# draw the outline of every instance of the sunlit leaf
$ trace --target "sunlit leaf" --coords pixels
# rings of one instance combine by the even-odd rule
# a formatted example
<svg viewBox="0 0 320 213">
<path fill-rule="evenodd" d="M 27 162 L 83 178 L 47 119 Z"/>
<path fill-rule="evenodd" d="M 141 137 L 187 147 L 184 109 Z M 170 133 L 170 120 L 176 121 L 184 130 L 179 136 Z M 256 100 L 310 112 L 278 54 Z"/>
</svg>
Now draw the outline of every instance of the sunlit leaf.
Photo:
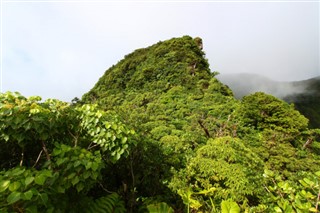
<svg viewBox="0 0 320 213">
<path fill-rule="evenodd" d="M 27 177 L 25 180 L 25 186 L 27 186 L 33 182 L 34 181 L 34 177 L 30 176 L 32 177 Z"/>
<path fill-rule="evenodd" d="M 221 204 L 221 212 L 224 213 L 240 213 L 240 208 L 236 202 L 230 201 L 222 201 Z"/>
<path fill-rule="evenodd" d="M 3 180 L 1 181 L 0 182 L 0 193 L 4 191 L 8 188 L 10 184 L 10 180 Z"/>
<path fill-rule="evenodd" d="M 7 201 L 9 205 L 14 203 L 21 199 L 21 192 L 14 191 L 7 197 Z"/>
</svg>

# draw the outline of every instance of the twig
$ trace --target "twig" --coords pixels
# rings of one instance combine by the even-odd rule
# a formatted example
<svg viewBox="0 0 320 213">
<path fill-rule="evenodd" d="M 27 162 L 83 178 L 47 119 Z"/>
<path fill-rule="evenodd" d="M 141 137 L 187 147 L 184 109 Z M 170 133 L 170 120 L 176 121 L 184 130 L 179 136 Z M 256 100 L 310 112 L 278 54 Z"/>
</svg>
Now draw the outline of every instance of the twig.
<svg viewBox="0 0 320 213">
<path fill-rule="evenodd" d="M 94 144 L 96 145 L 91 146 L 92 143 L 91 142 L 87 149 L 88 150 L 93 148 L 97 146 L 99 146 L 99 144 Z"/>
<path fill-rule="evenodd" d="M 267 193 L 272 193 L 270 191 L 266 185 L 264 185 L 264 187 L 266 190 L 267 191 L 269 192 Z"/>
<path fill-rule="evenodd" d="M 304 145 L 303 145 L 302 149 L 308 148 L 313 142 L 313 139 L 312 138 L 308 138 Z"/>
<path fill-rule="evenodd" d="M 72 133 L 68 128 L 68 130 L 69 134 L 74 138 L 74 147 L 77 147 L 78 139 L 78 137 L 73 134 Z"/>
<path fill-rule="evenodd" d="M 130 195 L 131 193 L 131 201 L 129 201 L 131 209 L 130 213 L 131 212 L 134 207 L 136 203 L 135 200 L 136 202 L 136 198 L 135 183 L 134 169 L 133 164 L 134 156 L 133 153 L 130 157 L 130 169 L 132 180 L 132 189 Z"/>
<path fill-rule="evenodd" d="M 34 165 L 33 164 L 33 169 L 35 167 L 39 160 L 42 154 L 43 150 L 41 150 Z"/>
<path fill-rule="evenodd" d="M 103 186 L 102 183 L 99 182 L 100 187 L 105 191 L 109 193 L 113 193 L 114 192 L 110 191 Z"/>
<path fill-rule="evenodd" d="M 44 141 L 41 140 L 43 151 L 45 152 L 47 160 L 50 161 L 51 159 L 45 144 Z"/>
<path fill-rule="evenodd" d="M 210 138 L 210 134 L 208 130 L 203 124 L 201 120 L 198 120 L 199 125 L 200 125 L 205 132 L 207 137 Z"/>
<path fill-rule="evenodd" d="M 320 199 L 320 188 L 319 190 L 316 204 L 316 212 L 318 212 L 319 203 Z"/>
<path fill-rule="evenodd" d="M 23 164 L 24 158 L 24 151 L 22 151 L 21 155 L 20 166 L 24 165 Z"/>
</svg>

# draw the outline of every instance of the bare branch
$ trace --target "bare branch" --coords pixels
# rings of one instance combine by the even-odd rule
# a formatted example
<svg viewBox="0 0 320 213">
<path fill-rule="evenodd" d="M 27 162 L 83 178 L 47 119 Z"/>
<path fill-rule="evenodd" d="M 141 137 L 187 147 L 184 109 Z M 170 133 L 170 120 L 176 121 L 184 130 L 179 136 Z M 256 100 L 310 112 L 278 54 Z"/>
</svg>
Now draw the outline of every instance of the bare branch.
<svg viewBox="0 0 320 213">
<path fill-rule="evenodd" d="M 199 125 L 200 125 L 205 132 L 207 137 L 210 138 L 210 134 L 208 129 L 204 126 L 201 120 L 198 120 Z"/>
<path fill-rule="evenodd" d="M 99 146 L 99 144 L 94 144 L 93 146 L 91 142 L 87 149 L 88 150 L 89 150 L 97 146 Z M 92 146 L 91 147 L 91 145 L 92 145 Z"/>
<path fill-rule="evenodd" d="M 33 164 L 33 169 L 35 167 L 39 160 L 42 154 L 43 150 L 41 150 L 34 165 Z"/>
<path fill-rule="evenodd" d="M 99 182 L 100 187 L 105 191 L 109 193 L 113 193 L 114 192 L 110 191 L 104 187 L 102 183 Z"/>
<path fill-rule="evenodd" d="M 306 142 L 303 146 L 302 149 L 306 149 L 307 148 L 313 143 L 313 139 L 312 138 L 308 138 Z"/>
</svg>

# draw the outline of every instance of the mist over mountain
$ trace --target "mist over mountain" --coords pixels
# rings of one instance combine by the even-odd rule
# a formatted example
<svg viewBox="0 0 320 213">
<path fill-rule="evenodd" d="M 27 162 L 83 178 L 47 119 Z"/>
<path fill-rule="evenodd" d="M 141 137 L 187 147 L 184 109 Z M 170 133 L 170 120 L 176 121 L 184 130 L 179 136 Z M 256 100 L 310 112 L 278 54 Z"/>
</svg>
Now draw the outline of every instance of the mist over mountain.
<svg viewBox="0 0 320 213">
<path fill-rule="evenodd" d="M 298 110 L 305 116 L 309 119 L 309 126 L 313 128 L 320 128 L 320 76 L 313 78 L 305 80 L 299 81 L 287 82 L 275 81 L 261 75 L 244 73 L 237 74 L 221 74 L 217 76 L 218 79 L 232 89 L 234 95 L 237 99 L 241 99 L 244 96 L 258 92 L 264 92 L 275 96 L 289 103 L 293 103 Z"/>
<path fill-rule="evenodd" d="M 264 92 L 275 96 L 282 99 L 288 96 L 300 94 L 307 92 L 308 85 L 308 81 L 285 82 L 281 81 L 276 81 L 263 76 L 262 75 L 246 73 L 239 73 L 235 74 L 219 74 L 217 77 L 221 82 L 227 85 L 231 88 L 234 93 L 235 97 L 239 99 L 246 95 L 251 94 L 255 92 Z"/>
<path fill-rule="evenodd" d="M 319 77 L 308 79 L 308 80 L 293 82 L 292 84 L 296 86 L 299 86 L 304 85 L 305 89 L 303 93 L 296 94 L 292 94 L 285 97 L 283 99 L 289 103 L 294 103 L 295 107 L 305 116 L 309 119 L 309 126 L 313 128 L 320 128 L 320 76 L 317 76 Z"/>
</svg>

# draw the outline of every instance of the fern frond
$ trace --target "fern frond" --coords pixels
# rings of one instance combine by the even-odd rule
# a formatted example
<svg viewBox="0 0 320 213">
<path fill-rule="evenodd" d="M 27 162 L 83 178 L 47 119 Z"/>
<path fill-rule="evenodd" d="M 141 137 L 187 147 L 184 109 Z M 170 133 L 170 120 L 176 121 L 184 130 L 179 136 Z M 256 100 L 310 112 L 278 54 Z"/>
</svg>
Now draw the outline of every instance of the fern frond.
<svg viewBox="0 0 320 213">
<path fill-rule="evenodd" d="M 125 213 L 126 211 L 125 204 L 118 194 L 116 193 L 112 193 L 112 194 L 102 197 L 99 198 L 95 200 L 89 204 L 89 207 L 86 212 L 89 213 Z"/>
</svg>

